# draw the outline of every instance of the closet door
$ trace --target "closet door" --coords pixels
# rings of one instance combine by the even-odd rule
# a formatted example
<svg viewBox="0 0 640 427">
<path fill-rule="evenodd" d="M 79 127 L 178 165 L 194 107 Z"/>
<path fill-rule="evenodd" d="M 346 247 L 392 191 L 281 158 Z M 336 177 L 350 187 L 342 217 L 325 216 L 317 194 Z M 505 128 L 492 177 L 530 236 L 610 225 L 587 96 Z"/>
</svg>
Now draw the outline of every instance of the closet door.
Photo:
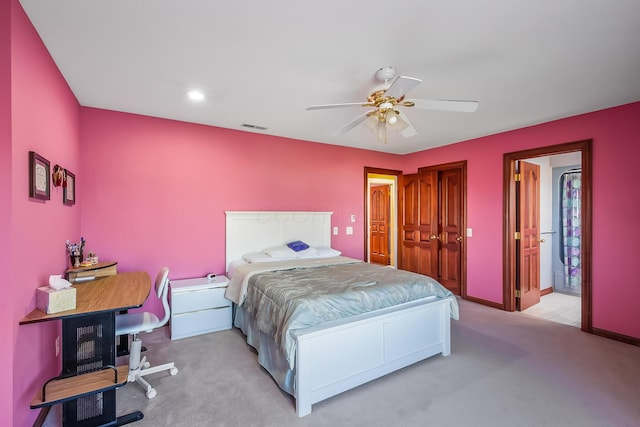
<svg viewBox="0 0 640 427">
<path fill-rule="evenodd" d="M 419 169 L 418 173 L 403 176 L 400 199 L 402 221 L 399 232 L 400 238 L 400 259 L 399 268 L 431 276 L 456 295 L 463 295 L 465 263 L 465 200 L 466 196 L 465 183 L 465 162 L 449 164 Z"/>
<path fill-rule="evenodd" d="M 461 295 L 461 273 L 463 234 L 463 186 L 461 169 L 452 169 L 439 172 L 439 225 L 440 233 L 439 274 L 438 281 L 456 295 Z"/>
<path fill-rule="evenodd" d="M 406 270 L 437 278 L 438 274 L 438 188 L 437 173 L 431 172 L 403 175 L 400 196 L 401 216 L 400 235 L 400 268 Z"/>
</svg>

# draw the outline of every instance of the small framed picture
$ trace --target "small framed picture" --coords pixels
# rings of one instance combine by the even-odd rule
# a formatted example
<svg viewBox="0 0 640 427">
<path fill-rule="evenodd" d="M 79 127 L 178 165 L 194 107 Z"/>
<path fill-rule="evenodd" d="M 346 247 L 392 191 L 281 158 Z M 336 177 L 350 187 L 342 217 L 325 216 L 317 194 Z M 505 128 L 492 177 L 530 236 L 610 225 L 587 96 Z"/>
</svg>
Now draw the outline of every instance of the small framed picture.
<svg viewBox="0 0 640 427">
<path fill-rule="evenodd" d="M 74 205 L 76 200 L 75 183 L 75 175 L 68 170 L 66 170 L 66 185 L 63 190 L 63 203 L 66 205 Z"/>
<path fill-rule="evenodd" d="M 29 197 L 41 200 L 50 200 L 50 162 L 43 157 L 32 151 L 29 151 Z"/>
</svg>

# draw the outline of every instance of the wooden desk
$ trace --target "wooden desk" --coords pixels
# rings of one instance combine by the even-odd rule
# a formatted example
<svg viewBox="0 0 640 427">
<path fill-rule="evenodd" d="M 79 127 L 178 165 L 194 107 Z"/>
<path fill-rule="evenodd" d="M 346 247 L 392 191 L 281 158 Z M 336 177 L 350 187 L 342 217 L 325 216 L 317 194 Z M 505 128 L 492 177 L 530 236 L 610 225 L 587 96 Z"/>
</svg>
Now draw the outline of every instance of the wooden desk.
<svg viewBox="0 0 640 427">
<path fill-rule="evenodd" d="M 120 311 L 141 306 L 149 295 L 151 287 L 151 280 L 147 272 L 131 272 L 109 276 L 74 286 L 76 290 L 76 309 L 52 314 L 36 309 L 31 312 L 20 321 L 20 325 L 52 320 L 62 320 L 62 376 L 71 378 L 65 378 L 65 383 L 69 383 L 69 388 L 73 388 L 74 377 L 78 379 L 76 383 L 86 380 L 83 374 L 93 373 L 110 365 L 115 366 L 116 358 L 115 315 Z M 76 399 L 72 397 L 50 402 L 40 398 L 42 389 L 33 401 L 38 402 L 35 407 L 62 402 L 63 408 L 63 426 L 74 426 L 122 425 L 142 418 L 143 414 L 139 411 L 116 418 L 115 387 L 125 384 L 121 383 L 110 389 L 83 396 Z"/>
</svg>

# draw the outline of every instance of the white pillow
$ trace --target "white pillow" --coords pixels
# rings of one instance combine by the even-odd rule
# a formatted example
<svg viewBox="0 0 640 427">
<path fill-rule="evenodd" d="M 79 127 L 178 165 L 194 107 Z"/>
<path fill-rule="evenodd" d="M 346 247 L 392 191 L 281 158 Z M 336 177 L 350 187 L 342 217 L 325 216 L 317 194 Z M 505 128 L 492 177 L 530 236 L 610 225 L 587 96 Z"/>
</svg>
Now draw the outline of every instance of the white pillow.
<svg viewBox="0 0 640 427">
<path fill-rule="evenodd" d="M 260 252 L 253 252 L 242 255 L 242 259 L 246 262 L 250 263 L 265 262 L 273 262 L 300 259 L 327 258 L 341 255 L 341 252 L 329 247 L 310 247 L 304 250 L 296 252 L 285 245 L 268 248 Z"/>
<path fill-rule="evenodd" d="M 248 253 L 242 256 L 242 259 L 248 263 L 263 262 L 273 261 L 273 260 L 270 256 L 265 253 L 261 252 L 251 252 L 253 253 Z"/>
<path fill-rule="evenodd" d="M 300 258 L 317 258 L 318 252 L 316 248 L 310 247 L 309 248 L 296 252 L 297 257 Z"/>
<path fill-rule="evenodd" d="M 272 257 L 262 252 L 257 252 L 253 253 L 250 253 L 243 255 L 242 260 L 248 263 L 274 262 L 288 261 L 298 259 L 294 256 L 290 257 L 282 257 L 278 258 L 276 257 Z"/>
<path fill-rule="evenodd" d="M 342 252 L 329 247 L 317 247 L 315 248 L 317 253 L 315 257 L 320 258 L 331 257 L 340 256 Z"/>
<path fill-rule="evenodd" d="M 263 252 L 267 255 L 273 258 L 285 258 L 289 259 L 297 257 L 297 253 L 285 245 L 280 245 L 282 246 L 277 246 L 265 249 Z"/>
</svg>

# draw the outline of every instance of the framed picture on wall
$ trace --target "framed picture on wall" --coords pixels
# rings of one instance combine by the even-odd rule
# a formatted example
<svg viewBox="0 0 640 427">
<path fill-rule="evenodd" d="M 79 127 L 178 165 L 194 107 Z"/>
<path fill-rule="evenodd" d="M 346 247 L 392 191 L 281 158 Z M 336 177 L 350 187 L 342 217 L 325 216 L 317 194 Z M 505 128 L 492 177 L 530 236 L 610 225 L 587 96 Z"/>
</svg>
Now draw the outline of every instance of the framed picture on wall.
<svg viewBox="0 0 640 427">
<path fill-rule="evenodd" d="M 43 157 L 32 151 L 29 151 L 29 197 L 41 200 L 50 200 L 50 162 Z"/>
<path fill-rule="evenodd" d="M 76 200 L 75 183 L 75 175 L 68 170 L 66 170 L 66 185 L 63 190 L 63 203 L 66 205 L 74 205 Z"/>
</svg>

